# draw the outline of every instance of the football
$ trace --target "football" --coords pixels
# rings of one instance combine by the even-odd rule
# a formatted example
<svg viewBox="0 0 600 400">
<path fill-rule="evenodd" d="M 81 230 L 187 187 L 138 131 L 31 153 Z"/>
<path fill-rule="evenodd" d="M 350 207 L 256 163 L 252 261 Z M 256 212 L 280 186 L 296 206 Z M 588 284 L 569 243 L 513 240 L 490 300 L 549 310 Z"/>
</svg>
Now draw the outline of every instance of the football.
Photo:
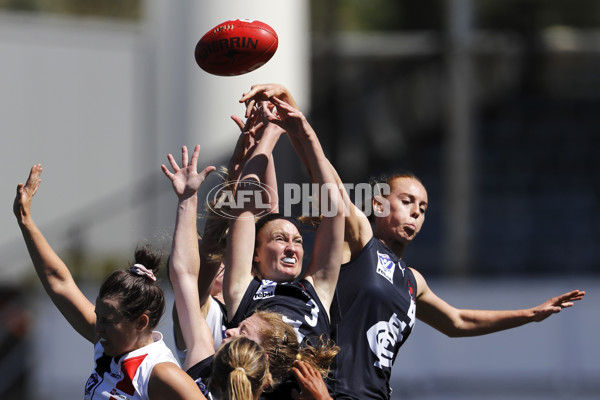
<svg viewBox="0 0 600 400">
<path fill-rule="evenodd" d="M 263 65 L 272 58 L 278 47 L 278 37 L 275 31 L 268 24 L 255 20 L 238 19 L 224 22 L 218 25 L 206 33 L 198 42 L 195 48 L 195 59 L 200 68 L 209 73 L 221 76 L 232 76 L 244 74 L 255 70 Z"/>
</svg>

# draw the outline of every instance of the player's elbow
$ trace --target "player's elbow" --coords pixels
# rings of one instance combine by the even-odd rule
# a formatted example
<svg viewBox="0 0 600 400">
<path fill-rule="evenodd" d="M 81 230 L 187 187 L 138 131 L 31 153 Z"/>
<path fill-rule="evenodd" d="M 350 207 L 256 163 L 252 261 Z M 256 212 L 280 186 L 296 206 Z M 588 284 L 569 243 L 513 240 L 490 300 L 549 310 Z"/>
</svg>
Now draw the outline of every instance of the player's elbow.
<svg viewBox="0 0 600 400">
<path fill-rule="evenodd" d="M 463 320 L 453 321 L 453 322 L 446 325 L 442 331 L 447 337 L 452 338 L 457 338 L 461 337 L 470 336 L 469 332 Z"/>
</svg>

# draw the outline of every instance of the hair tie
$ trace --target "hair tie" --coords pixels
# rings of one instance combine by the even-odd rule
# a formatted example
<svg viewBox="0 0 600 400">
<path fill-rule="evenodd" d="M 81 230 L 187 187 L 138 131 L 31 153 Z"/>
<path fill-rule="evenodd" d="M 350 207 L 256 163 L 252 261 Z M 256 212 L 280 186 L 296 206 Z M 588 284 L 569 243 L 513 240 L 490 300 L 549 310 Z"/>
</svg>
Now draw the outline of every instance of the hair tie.
<svg viewBox="0 0 600 400">
<path fill-rule="evenodd" d="M 300 353 L 299 352 L 297 353 L 295 358 L 297 359 L 295 360 L 301 360 L 301 358 L 302 358 Z"/>
<path fill-rule="evenodd" d="M 235 371 L 239 370 L 243 373 L 246 374 L 246 370 L 242 367 L 237 367 L 233 370 Z"/>
<path fill-rule="evenodd" d="M 155 282 L 156 278 L 152 271 L 147 269 L 146 267 L 141 264 L 137 263 L 130 268 L 130 272 L 134 273 L 141 276 L 145 276 Z"/>
</svg>

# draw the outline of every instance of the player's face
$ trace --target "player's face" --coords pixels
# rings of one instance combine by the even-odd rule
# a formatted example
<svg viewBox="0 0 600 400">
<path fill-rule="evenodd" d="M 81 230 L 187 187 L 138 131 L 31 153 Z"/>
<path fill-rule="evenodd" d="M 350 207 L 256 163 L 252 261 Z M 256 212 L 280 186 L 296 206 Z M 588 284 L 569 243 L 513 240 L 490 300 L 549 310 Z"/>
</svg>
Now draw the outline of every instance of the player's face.
<svg viewBox="0 0 600 400">
<path fill-rule="evenodd" d="M 300 275 L 302 266 L 303 252 L 302 237 L 294 224 L 284 219 L 276 219 L 265 224 L 257 236 L 257 247 L 255 251 L 254 261 L 257 266 L 260 278 L 270 280 L 276 282 L 288 282 L 292 281 Z"/>
<path fill-rule="evenodd" d="M 376 218 L 375 227 L 375 236 L 386 241 L 408 243 L 412 241 L 423 225 L 428 204 L 427 192 L 423 185 L 417 180 L 412 178 L 397 178 L 392 181 L 390 185 L 390 194 L 385 197 L 389 205 L 389 212 L 385 212 L 385 205 L 383 209 L 384 214 Z"/>
<path fill-rule="evenodd" d="M 236 328 L 232 328 L 225 331 L 225 339 L 222 341 L 225 343 L 231 340 L 232 338 L 240 336 L 244 336 L 254 341 L 259 344 L 262 344 L 262 337 L 260 334 L 261 331 L 264 331 L 266 322 L 255 314 L 254 314 L 242 321 Z"/>
<path fill-rule="evenodd" d="M 96 316 L 96 332 L 97 338 L 104 348 L 104 354 L 111 356 L 117 356 L 141 347 L 139 343 L 140 337 L 140 333 L 136 328 L 136 323 L 129 320 L 118 312 L 118 301 L 111 299 L 97 299 L 95 310 Z"/>
</svg>

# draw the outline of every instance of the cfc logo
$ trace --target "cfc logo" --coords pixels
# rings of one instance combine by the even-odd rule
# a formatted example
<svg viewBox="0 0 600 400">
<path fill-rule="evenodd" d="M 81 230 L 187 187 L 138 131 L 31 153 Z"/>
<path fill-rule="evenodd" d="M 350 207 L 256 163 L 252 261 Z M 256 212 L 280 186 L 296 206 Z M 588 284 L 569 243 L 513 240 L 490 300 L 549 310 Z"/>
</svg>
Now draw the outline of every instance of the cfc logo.
<svg viewBox="0 0 600 400">
<path fill-rule="evenodd" d="M 402 331 L 407 324 L 402 321 L 400 321 L 395 313 L 394 313 L 389 321 L 379 321 L 367 331 L 367 337 L 371 351 L 375 354 L 378 359 L 374 365 L 379 368 L 391 368 L 393 363 L 394 354 L 394 350 Z"/>
<path fill-rule="evenodd" d="M 393 363 L 395 353 L 398 346 L 408 335 L 414 325 L 416 313 L 416 306 L 415 302 L 411 297 L 410 305 L 406 315 L 406 322 L 401 320 L 395 312 L 388 321 L 380 321 L 370 327 L 366 334 L 368 343 L 371 350 L 377 359 L 374 364 L 374 366 L 381 369 L 386 368 L 391 368 Z"/>
</svg>

